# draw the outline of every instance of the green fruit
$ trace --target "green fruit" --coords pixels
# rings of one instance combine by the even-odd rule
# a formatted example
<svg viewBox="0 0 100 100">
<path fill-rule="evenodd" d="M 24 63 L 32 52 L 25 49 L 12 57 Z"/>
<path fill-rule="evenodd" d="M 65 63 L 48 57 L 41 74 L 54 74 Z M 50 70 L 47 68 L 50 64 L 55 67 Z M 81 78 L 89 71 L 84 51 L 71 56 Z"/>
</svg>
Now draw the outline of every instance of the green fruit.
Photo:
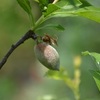
<svg viewBox="0 0 100 100">
<path fill-rule="evenodd" d="M 54 48 L 50 45 L 44 42 L 40 43 L 38 43 L 34 48 L 34 49 L 36 56 L 41 63 L 46 67 L 49 69 L 54 70 L 59 70 L 60 63 L 59 56 L 59 55 L 55 48 Z"/>
</svg>

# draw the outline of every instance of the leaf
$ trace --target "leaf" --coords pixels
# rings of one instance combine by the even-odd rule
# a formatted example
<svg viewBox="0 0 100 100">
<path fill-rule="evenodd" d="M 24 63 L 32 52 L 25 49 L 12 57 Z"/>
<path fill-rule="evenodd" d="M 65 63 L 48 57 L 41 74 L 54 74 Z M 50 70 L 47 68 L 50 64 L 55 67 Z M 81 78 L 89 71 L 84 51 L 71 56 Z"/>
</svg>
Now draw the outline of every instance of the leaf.
<svg viewBox="0 0 100 100">
<path fill-rule="evenodd" d="M 92 20 L 100 23 L 100 8 L 96 8 L 91 6 L 92 7 L 81 8 L 83 9 L 78 9 L 75 13 L 79 16 L 81 16 Z"/>
<path fill-rule="evenodd" d="M 49 5 L 49 0 L 38 0 L 39 5 L 42 12 L 45 12 L 47 9 L 48 3 Z"/>
<path fill-rule="evenodd" d="M 43 6 L 47 6 L 49 2 L 49 0 L 38 0 L 40 4 L 41 3 Z"/>
<path fill-rule="evenodd" d="M 76 0 L 61 0 L 55 4 L 61 8 L 65 8 L 63 7 L 67 8 L 69 6 L 73 7 L 73 8 L 77 6 L 80 6 L 82 3 L 80 1 Z"/>
<path fill-rule="evenodd" d="M 80 2 L 83 4 L 78 7 L 82 8 L 85 7 L 92 6 L 88 1 L 84 0 L 80 0 Z"/>
<path fill-rule="evenodd" d="M 57 26 L 52 26 L 58 30 L 64 31 L 66 29 L 64 27 L 60 25 L 55 25 Z"/>
<path fill-rule="evenodd" d="M 81 53 L 84 55 L 89 55 L 95 58 L 97 63 L 99 64 L 100 60 L 100 54 L 95 52 L 92 52 L 86 51 Z"/>
<path fill-rule="evenodd" d="M 52 13 L 51 16 L 48 17 L 63 17 L 74 16 L 78 16 L 74 14 L 74 11 L 69 11 L 63 10 L 59 10 L 59 11 Z"/>
<path fill-rule="evenodd" d="M 45 13 L 44 11 L 44 16 L 47 16 L 51 14 L 61 8 L 59 8 L 59 7 L 54 4 L 49 4 L 47 9 Z"/>
<path fill-rule="evenodd" d="M 62 68 L 62 69 L 59 70 L 61 71 L 54 71 L 50 70 L 47 72 L 46 72 L 45 76 L 50 77 L 48 78 L 52 78 L 56 80 L 65 80 L 68 76 L 67 71 L 66 70 Z"/>
<path fill-rule="evenodd" d="M 31 14 L 31 8 L 29 0 L 17 0 L 17 1 L 22 8 L 29 14 Z"/>
<path fill-rule="evenodd" d="M 60 7 L 61 8 L 64 6 L 68 5 L 68 1 L 66 0 L 61 0 L 54 5 L 56 5 Z"/>
<path fill-rule="evenodd" d="M 100 54 L 98 53 L 92 52 L 91 55 L 92 56 L 96 59 L 97 62 L 100 62 Z"/>
<path fill-rule="evenodd" d="M 81 16 L 89 19 L 97 22 L 100 23 L 100 8 L 96 8 L 92 6 L 88 7 L 75 9 L 70 5 L 63 6 L 62 8 L 59 7 L 55 5 L 51 4 L 50 4 L 47 10 L 48 11 L 44 13 L 44 14 L 47 20 L 48 19 L 54 17 L 60 17 L 75 16 Z"/>
<path fill-rule="evenodd" d="M 70 3 L 71 4 L 76 7 L 76 5 L 75 0 L 68 0 Z"/>
<path fill-rule="evenodd" d="M 47 24 L 47 25 L 40 27 L 37 28 L 36 31 L 42 29 L 48 28 L 52 28 L 63 31 L 66 29 L 64 27 L 58 24 L 59 25 L 51 24 Z"/>
<path fill-rule="evenodd" d="M 73 7 L 73 6 L 68 4 L 68 1 L 64 0 L 61 0 L 55 4 L 49 4 L 46 10 L 43 14 L 43 15 L 39 20 L 38 22 L 37 20 L 37 24 L 41 25 L 42 23 L 51 18 L 58 17 L 68 17 L 68 16 L 72 17 L 81 16 L 97 22 L 100 23 L 100 8 L 96 8 L 92 6 L 90 6 L 86 5 L 89 7 L 80 8 L 78 7 L 83 4 L 80 2 L 79 1 L 79 0 L 76 2 L 76 0 L 75 0 L 77 8 Z M 60 3 L 61 1 L 61 5 Z"/>
<path fill-rule="evenodd" d="M 98 71 L 90 70 L 91 74 L 92 74 L 97 86 L 100 92 L 100 71 Z"/>
</svg>

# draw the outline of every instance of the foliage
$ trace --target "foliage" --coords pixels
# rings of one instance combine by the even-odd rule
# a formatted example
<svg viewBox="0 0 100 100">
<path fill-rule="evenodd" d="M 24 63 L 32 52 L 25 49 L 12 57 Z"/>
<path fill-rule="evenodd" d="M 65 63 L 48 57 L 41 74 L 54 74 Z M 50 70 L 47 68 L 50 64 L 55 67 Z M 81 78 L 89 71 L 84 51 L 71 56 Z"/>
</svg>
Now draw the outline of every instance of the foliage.
<svg viewBox="0 0 100 100">
<path fill-rule="evenodd" d="M 91 52 L 86 51 L 86 52 L 81 53 L 84 55 L 91 55 L 89 56 L 93 57 L 93 61 L 95 58 L 95 61 L 93 62 L 95 62 L 98 69 L 97 71 L 93 70 L 90 70 L 91 74 L 92 74 L 95 81 L 99 90 L 100 90 L 100 54 L 99 53 Z"/>
<path fill-rule="evenodd" d="M 54 0 L 54 2 L 50 2 L 50 0 L 33 0 L 35 3 L 36 1 L 40 9 L 41 15 L 39 18 L 39 19 L 36 20 L 35 17 L 36 14 L 34 12 L 33 6 L 29 0 L 17 0 L 19 4 L 28 15 L 30 19 L 31 27 L 32 30 L 37 33 L 38 30 L 42 30 L 46 28 L 53 28 L 62 31 L 64 31 L 65 28 L 62 25 L 58 24 L 53 24 L 49 23 L 45 25 L 43 25 L 44 22 L 49 21 L 49 19 L 53 18 L 62 17 L 73 17 L 73 19 L 78 16 L 86 18 L 94 21 L 98 23 L 100 23 L 100 8 L 97 8 L 95 7 L 87 1 L 85 0 Z M 81 76 L 80 67 L 80 61 L 79 59 L 75 62 L 79 61 L 79 64 L 74 64 L 74 74 L 73 78 L 71 77 L 70 77 L 69 73 L 66 69 L 62 68 L 61 67 L 60 71 L 55 71 L 49 70 L 46 74 L 46 76 L 55 80 L 60 80 L 64 81 L 64 82 L 72 91 L 73 92 L 76 99 L 77 100 L 80 98 L 79 88 L 80 82 L 80 74 Z M 90 70 L 90 72 L 92 75 L 96 83 L 99 90 L 100 90 L 100 54 L 95 52 L 91 52 L 85 51 L 87 52 L 83 52 L 83 55 L 90 55 L 93 59 L 93 63 L 94 61 L 96 65 L 98 69 L 99 70 Z"/>
<path fill-rule="evenodd" d="M 38 0 L 38 3 L 41 9 L 41 5 L 43 10 L 41 11 L 42 13 L 41 17 L 35 22 L 33 21 L 33 25 L 32 27 L 34 31 L 38 28 L 39 28 L 40 25 L 47 20 L 54 17 L 63 17 L 72 16 L 70 17 L 74 16 L 72 17 L 77 16 L 81 16 L 95 21 L 100 23 L 100 9 L 95 7 L 94 7 L 86 1 L 84 0 L 54 0 L 58 2 L 50 3 L 47 1 L 49 0 Z M 33 17 L 31 10 L 30 4 L 28 0 L 17 0 L 18 2 L 21 6 L 28 14 L 29 15 L 31 15 L 33 20 Z"/>
<path fill-rule="evenodd" d="M 91 74 L 92 74 L 95 81 L 100 92 L 100 71 L 98 71 L 90 70 Z"/>
<path fill-rule="evenodd" d="M 27 0 L 17 0 L 21 7 L 29 14 L 31 13 L 31 9 L 30 2 Z"/>
</svg>

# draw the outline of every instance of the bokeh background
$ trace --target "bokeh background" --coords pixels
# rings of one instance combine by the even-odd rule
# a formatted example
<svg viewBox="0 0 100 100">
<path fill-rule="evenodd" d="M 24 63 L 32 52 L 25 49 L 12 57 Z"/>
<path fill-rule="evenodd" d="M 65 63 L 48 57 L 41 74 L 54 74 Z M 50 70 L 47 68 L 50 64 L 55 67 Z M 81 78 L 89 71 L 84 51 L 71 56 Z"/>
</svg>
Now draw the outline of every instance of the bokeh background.
<svg viewBox="0 0 100 100">
<path fill-rule="evenodd" d="M 34 41 L 30 39 L 16 49 L 9 58 L 7 62 L 0 71 L 0 100 L 74 100 L 74 97 L 72 91 L 67 87 L 63 81 L 61 81 L 50 79 L 44 76 L 47 71 L 47 68 L 40 64 L 38 60 L 36 58 L 34 52 L 34 47 L 35 43 Z M 43 24 L 49 23 L 60 24 L 66 29 L 64 31 L 60 31 L 53 29 L 45 29 L 37 31 L 37 34 L 42 35 L 45 33 L 50 33 L 48 34 L 55 36 L 55 34 L 58 38 L 58 45 L 57 49 L 59 53 L 60 57 L 61 66 L 65 68 L 68 72 L 71 78 L 72 76 L 73 78 L 73 71 L 74 73 L 73 64 L 73 58 L 78 55 L 81 55 L 81 52 L 85 51 L 96 52 L 100 53 L 100 24 L 82 17 L 69 17 L 65 18 L 57 18 L 51 19 Z M 28 16 L 24 11 L 18 4 L 16 0 L 2 0 L 4 1 L 0 1 L 0 60 L 2 59 L 11 46 L 13 44 L 17 42 L 30 28 L 30 24 Z M 92 59 L 88 56 L 83 57 L 82 55 L 82 63 L 80 67 L 81 73 L 81 79 L 80 90 L 81 100 L 100 100 L 100 93 L 89 71 L 91 69 L 96 69 L 96 66 Z M 30 0 L 33 6 L 33 11 L 35 14 L 35 19 L 38 19 L 40 15 L 40 11 L 37 4 L 32 1 L 34 0 Z M 88 0 L 90 3 L 96 7 L 100 7 L 100 0 Z"/>
</svg>

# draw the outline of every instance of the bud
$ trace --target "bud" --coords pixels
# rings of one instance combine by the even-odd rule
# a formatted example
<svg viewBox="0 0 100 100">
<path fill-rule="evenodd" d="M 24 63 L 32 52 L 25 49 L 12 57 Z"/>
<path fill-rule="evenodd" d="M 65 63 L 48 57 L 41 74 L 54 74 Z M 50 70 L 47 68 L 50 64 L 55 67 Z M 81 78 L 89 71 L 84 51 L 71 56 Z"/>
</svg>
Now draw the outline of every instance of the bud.
<svg viewBox="0 0 100 100">
<path fill-rule="evenodd" d="M 40 43 L 38 43 L 34 48 L 34 49 L 36 56 L 41 63 L 46 67 L 49 69 L 54 70 L 59 70 L 60 63 L 59 56 L 59 55 L 55 48 L 54 48 L 50 45 L 44 42 Z"/>
</svg>

